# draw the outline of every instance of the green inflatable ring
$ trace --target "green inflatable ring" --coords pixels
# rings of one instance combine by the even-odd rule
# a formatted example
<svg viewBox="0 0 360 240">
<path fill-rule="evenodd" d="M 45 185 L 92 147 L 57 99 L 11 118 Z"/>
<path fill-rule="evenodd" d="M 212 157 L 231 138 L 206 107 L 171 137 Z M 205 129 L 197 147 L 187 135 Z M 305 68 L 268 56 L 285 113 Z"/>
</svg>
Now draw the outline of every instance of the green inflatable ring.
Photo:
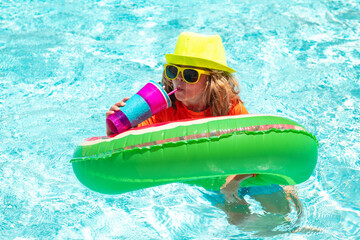
<svg viewBox="0 0 360 240">
<path fill-rule="evenodd" d="M 96 137 L 85 140 L 77 147 L 71 161 L 73 169 L 79 181 L 89 188 L 100 193 L 117 194 L 175 182 L 181 182 L 198 185 L 210 190 L 219 190 L 228 175 L 237 174 L 258 174 L 254 177 L 244 180 L 241 186 L 254 186 L 274 184 L 287 185 L 298 184 L 307 180 L 311 175 L 316 165 L 318 150 L 318 143 L 315 136 L 294 121 L 282 117 L 263 115 L 238 115 L 236 116 L 214 117 L 188 121 L 180 121 L 133 129 L 112 137 Z"/>
</svg>

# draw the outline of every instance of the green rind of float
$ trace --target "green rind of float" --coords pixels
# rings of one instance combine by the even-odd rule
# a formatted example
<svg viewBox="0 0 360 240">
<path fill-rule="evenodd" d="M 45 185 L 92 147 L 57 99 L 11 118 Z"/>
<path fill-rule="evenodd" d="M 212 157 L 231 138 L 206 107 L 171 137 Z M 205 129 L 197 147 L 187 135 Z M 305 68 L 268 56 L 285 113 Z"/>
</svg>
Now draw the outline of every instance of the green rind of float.
<svg viewBox="0 0 360 240">
<path fill-rule="evenodd" d="M 100 153 L 111 153 L 115 149 L 121 149 L 127 146 L 129 146 L 151 142 L 161 139 L 167 139 L 195 134 L 208 133 L 210 128 L 213 131 L 217 131 L 261 125 L 278 124 L 287 124 L 302 127 L 301 125 L 289 119 L 275 116 L 251 116 L 253 117 L 231 118 L 218 120 L 205 123 L 182 126 L 177 126 L 166 130 L 160 129 L 156 131 L 140 134 L 142 135 L 131 134 L 123 138 L 116 139 L 112 139 L 108 141 L 103 141 L 92 145 L 80 146 L 75 150 L 74 156 L 75 158 L 79 157 L 94 156 Z"/>
<path fill-rule="evenodd" d="M 311 133 L 294 129 L 284 130 L 272 129 L 267 131 L 249 132 L 235 132 L 216 137 L 197 139 L 172 143 L 171 142 L 144 148 L 137 148 L 109 153 L 101 156 L 97 155 L 90 157 L 82 157 L 71 160 L 75 173 L 80 181 L 86 186 L 95 191 L 110 194 L 116 194 L 174 182 L 182 182 L 199 185 L 207 189 L 218 190 L 228 175 L 236 174 L 257 173 L 257 177 L 245 180 L 242 185 L 247 186 L 267 185 L 272 183 L 277 184 L 292 185 L 300 183 L 308 179 L 314 170 L 317 158 L 317 140 Z M 237 148 L 239 144 L 247 144 L 242 157 L 237 154 L 233 157 L 227 153 Z M 268 139 L 260 146 L 262 153 L 256 157 L 256 148 L 264 139 Z M 285 144 L 290 149 L 282 149 Z M 281 147 L 273 143 L 280 142 Z M 220 139 L 222 144 L 216 144 Z M 180 166 L 185 166 L 182 170 Z M 270 135 L 266 137 L 262 135 Z"/>
</svg>

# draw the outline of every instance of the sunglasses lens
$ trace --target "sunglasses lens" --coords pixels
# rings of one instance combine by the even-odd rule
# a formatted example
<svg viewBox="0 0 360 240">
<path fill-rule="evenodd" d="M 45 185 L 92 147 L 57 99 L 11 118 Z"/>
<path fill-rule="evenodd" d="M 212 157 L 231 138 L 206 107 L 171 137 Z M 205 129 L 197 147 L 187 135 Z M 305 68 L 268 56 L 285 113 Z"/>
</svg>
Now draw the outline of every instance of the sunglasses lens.
<svg viewBox="0 0 360 240">
<path fill-rule="evenodd" d="M 193 83 L 197 81 L 199 77 L 199 73 L 195 70 L 191 69 L 185 69 L 183 73 L 184 75 L 184 79 L 188 82 Z"/>
<path fill-rule="evenodd" d="M 166 74 L 169 79 L 173 79 L 177 76 L 178 70 L 175 66 L 167 66 L 166 69 Z"/>
</svg>

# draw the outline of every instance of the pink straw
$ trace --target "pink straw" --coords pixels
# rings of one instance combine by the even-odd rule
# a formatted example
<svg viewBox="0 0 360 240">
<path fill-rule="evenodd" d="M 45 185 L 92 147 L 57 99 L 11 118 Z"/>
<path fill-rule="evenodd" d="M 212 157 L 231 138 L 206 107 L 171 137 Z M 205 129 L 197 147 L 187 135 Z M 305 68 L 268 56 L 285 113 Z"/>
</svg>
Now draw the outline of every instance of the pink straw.
<svg viewBox="0 0 360 240">
<path fill-rule="evenodd" d="M 169 93 L 168 92 L 168 96 L 170 96 L 177 91 L 179 90 L 177 89 L 174 90 Z"/>
</svg>

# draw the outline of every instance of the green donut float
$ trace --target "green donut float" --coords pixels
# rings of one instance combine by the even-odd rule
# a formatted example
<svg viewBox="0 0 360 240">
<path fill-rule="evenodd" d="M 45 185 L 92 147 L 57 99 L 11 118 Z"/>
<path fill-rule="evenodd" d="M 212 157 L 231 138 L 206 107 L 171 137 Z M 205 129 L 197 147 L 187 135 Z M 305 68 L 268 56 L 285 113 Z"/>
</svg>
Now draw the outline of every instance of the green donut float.
<svg viewBox="0 0 360 240">
<path fill-rule="evenodd" d="M 219 190 L 228 175 L 239 174 L 258 174 L 254 177 L 244 180 L 241 186 L 257 186 L 273 184 L 288 185 L 294 185 L 306 181 L 311 175 L 316 165 L 318 150 L 318 143 L 315 137 L 303 127 L 294 121 L 282 117 L 265 115 L 237 115 L 233 116 L 212 117 L 197 120 L 172 122 L 133 129 L 112 137 L 96 137 L 85 140 L 77 147 L 71 161 L 73 169 L 79 181 L 92 190 L 107 194 L 118 194 L 145 188 L 176 182 L 180 182 L 198 185 L 210 190 Z"/>
</svg>

